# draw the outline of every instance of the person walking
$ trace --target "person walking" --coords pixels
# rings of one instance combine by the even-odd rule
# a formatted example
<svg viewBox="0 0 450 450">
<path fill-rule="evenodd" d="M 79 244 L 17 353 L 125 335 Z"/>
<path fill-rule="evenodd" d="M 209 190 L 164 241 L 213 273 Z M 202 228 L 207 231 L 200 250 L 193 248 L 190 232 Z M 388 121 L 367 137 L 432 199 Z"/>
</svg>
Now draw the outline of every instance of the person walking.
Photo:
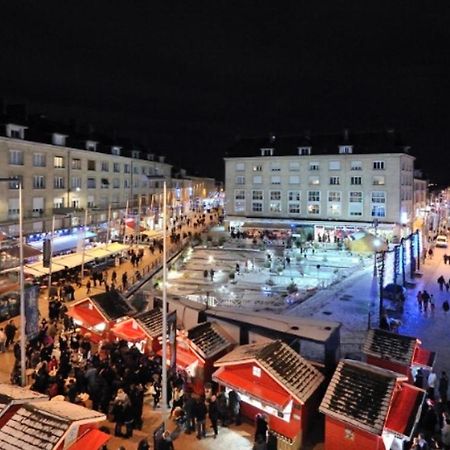
<svg viewBox="0 0 450 450">
<path fill-rule="evenodd" d="M 437 382 L 437 376 L 433 369 L 428 375 L 427 382 L 428 387 L 427 391 L 429 399 L 433 401 L 435 400 L 435 389 Z"/>
<path fill-rule="evenodd" d="M 3 328 L 0 328 L 0 351 L 1 353 L 5 353 L 6 349 L 6 342 L 7 338 Z"/>
<path fill-rule="evenodd" d="M 428 308 L 428 304 L 430 300 L 430 295 L 425 289 L 422 294 L 423 311 L 426 312 L 427 312 Z"/>
<path fill-rule="evenodd" d="M 440 275 L 438 279 L 437 280 L 439 287 L 440 291 L 443 291 L 443 287 L 445 282 L 445 280 L 443 276 L 444 275 Z"/>
<path fill-rule="evenodd" d="M 443 304 L 442 305 L 443 310 L 445 314 L 447 314 L 450 308 L 450 306 L 448 300 L 444 300 Z"/>
<path fill-rule="evenodd" d="M 207 408 L 205 404 L 205 400 L 203 396 L 202 396 L 197 399 L 194 410 L 195 420 L 196 418 L 197 435 L 197 439 L 201 439 L 206 436 L 205 424 L 206 422 Z"/>
<path fill-rule="evenodd" d="M 440 398 L 445 408 L 447 407 L 447 400 L 448 402 L 447 396 L 449 381 L 449 379 L 446 373 L 446 371 L 442 371 L 439 381 L 438 390 Z"/>
<path fill-rule="evenodd" d="M 422 291 L 418 291 L 417 296 L 417 300 L 419 311 L 422 312 L 423 306 L 423 295 Z"/>
<path fill-rule="evenodd" d="M 86 283 L 86 295 L 89 295 L 91 291 L 91 282 L 89 279 Z"/>
<path fill-rule="evenodd" d="M 5 327 L 4 331 L 6 335 L 6 337 L 5 348 L 8 349 L 9 345 L 13 343 L 14 343 L 15 333 L 16 335 L 17 329 L 17 328 L 13 320 L 10 320 L 6 326 Z"/>
<path fill-rule="evenodd" d="M 218 434 L 218 416 L 219 418 L 217 399 L 215 395 L 213 395 L 208 402 L 208 414 L 214 434 L 214 439 L 216 439 Z"/>
</svg>

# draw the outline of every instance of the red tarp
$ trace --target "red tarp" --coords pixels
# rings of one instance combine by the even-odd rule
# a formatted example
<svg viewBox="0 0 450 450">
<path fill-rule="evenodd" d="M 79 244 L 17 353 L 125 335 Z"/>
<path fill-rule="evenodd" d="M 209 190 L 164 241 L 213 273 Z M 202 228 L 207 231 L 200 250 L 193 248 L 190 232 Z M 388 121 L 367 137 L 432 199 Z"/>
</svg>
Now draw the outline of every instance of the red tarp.
<svg viewBox="0 0 450 450">
<path fill-rule="evenodd" d="M 192 364 L 197 361 L 199 361 L 197 357 L 192 353 L 177 346 L 176 351 L 176 363 L 179 368 L 185 369 Z M 170 361 L 170 347 L 168 344 L 167 349 L 167 360 Z M 162 349 L 157 352 L 162 357 Z"/>
<path fill-rule="evenodd" d="M 147 336 L 140 327 L 134 319 L 129 319 L 131 320 L 126 320 L 116 324 L 112 327 L 110 331 L 116 335 L 119 339 L 123 339 L 129 341 L 136 342 L 141 341 L 147 338 Z"/>
<path fill-rule="evenodd" d="M 420 408 L 425 397 L 425 392 L 415 386 L 404 383 L 401 388 L 394 398 L 386 420 L 385 429 L 409 438 L 414 430 L 415 422 Z"/>
<path fill-rule="evenodd" d="M 89 308 L 86 303 L 82 303 L 71 307 L 68 310 L 68 315 L 79 321 L 86 327 L 92 327 L 101 323 L 106 321 L 101 314 L 94 308 Z"/>
<path fill-rule="evenodd" d="M 417 346 L 414 353 L 412 364 L 415 365 L 430 369 L 433 367 L 435 360 L 436 355 L 435 353 Z"/>
<path fill-rule="evenodd" d="M 236 391 L 245 393 L 257 399 L 263 403 L 267 403 L 281 411 L 284 410 L 291 399 L 291 396 L 285 391 L 276 391 L 267 387 L 260 383 L 255 383 L 252 381 L 239 376 L 225 367 L 222 367 L 213 374 L 214 379 L 218 382 Z"/>
<path fill-rule="evenodd" d="M 86 433 L 73 444 L 69 446 L 67 450 L 97 450 L 109 440 L 111 436 L 96 429 L 92 429 Z"/>
</svg>

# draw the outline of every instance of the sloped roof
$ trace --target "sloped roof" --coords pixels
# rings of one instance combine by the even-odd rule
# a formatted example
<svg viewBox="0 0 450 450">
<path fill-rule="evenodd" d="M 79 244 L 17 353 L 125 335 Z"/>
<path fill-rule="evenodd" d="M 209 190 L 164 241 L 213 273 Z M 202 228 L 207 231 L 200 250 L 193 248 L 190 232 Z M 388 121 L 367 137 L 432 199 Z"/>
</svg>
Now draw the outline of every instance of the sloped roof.
<svg viewBox="0 0 450 450">
<path fill-rule="evenodd" d="M 0 416 L 6 407 L 11 404 L 25 403 L 33 401 L 48 399 L 48 396 L 25 388 L 13 385 L 2 383 L 0 383 Z"/>
<path fill-rule="evenodd" d="M 328 387 L 319 409 L 323 413 L 340 421 L 345 422 L 365 431 L 378 435 L 382 434 L 391 403 L 397 380 L 406 380 L 407 378 L 391 371 L 373 366 L 362 362 L 349 360 L 342 360 L 338 365 Z"/>
<path fill-rule="evenodd" d="M 415 349 L 417 345 L 417 338 L 408 336 L 401 335 L 380 329 L 371 329 L 368 332 L 363 348 L 363 352 L 364 354 L 409 366 L 412 361 Z"/>
<path fill-rule="evenodd" d="M 94 295 L 90 297 L 91 300 L 100 311 L 108 320 L 113 321 L 125 316 L 129 316 L 135 313 L 135 311 L 122 294 L 116 290 L 110 290 L 110 291 Z"/>
<path fill-rule="evenodd" d="M 142 327 L 148 336 L 154 338 L 162 335 L 162 311 L 158 308 L 154 308 L 154 309 L 142 312 L 134 316 L 134 318 Z"/>
<path fill-rule="evenodd" d="M 239 139 L 227 152 L 226 157 L 261 157 L 261 148 L 273 149 L 273 156 L 294 155 L 298 155 L 298 147 L 311 147 L 311 155 L 326 154 L 338 154 L 338 146 L 343 145 L 352 146 L 354 154 L 389 153 L 406 153 L 408 149 L 402 142 L 399 134 L 392 130 L 384 131 L 370 131 L 318 134 L 298 135 L 270 136 L 243 138 Z"/>
<path fill-rule="evenodd" d="M 214 322 L 204 322 L 188 330 L 188 338 L 192 343 L 196 351 L 205 359 L 210 358 L 222 351 L 230 347 L 232 343 L 224 334 L 219 325 Z"/>
<path fill-rule="evenodd" d="M 0 448 L 3 450 L 53 450 L 58 443 L 67 431 L 73 422 L 82 422 L 86 423 L 99 421 L 105 419 L 105 415 L 89 409 L 64 401 L 42 401 L 22 406 L 10 417 L 0 430 Z"/>
<path fill-rule="evenodd" d="M 268 343 L 244 345 L 238 347 L 234 350 L 218 360 L 215 364 L 217 366 L 222 366 L 252 362 L 256 363 L 266 370 L 271 377 L 286 389 L 293 396 L 303 405 L 316 390 L 324 380 L 324 376 L 312 365 L 286 344 L 279 340 Z"/>
</svg>

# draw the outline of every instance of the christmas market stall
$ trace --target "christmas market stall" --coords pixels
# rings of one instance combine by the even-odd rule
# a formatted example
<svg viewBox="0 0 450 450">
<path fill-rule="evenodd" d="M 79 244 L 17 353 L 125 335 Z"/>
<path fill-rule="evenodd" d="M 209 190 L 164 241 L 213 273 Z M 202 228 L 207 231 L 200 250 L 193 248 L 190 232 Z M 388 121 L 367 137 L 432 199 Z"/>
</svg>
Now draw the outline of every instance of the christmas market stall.
<svg viewBox="0 0 450 450">
<path fill-rule="evenodd" d="M 419 369 L 430 370 L 433 368 L 437 354 L 421 347 L 421 341 L 415 337 L 406 336 L 379 329 L 371 329 L 368 333 L 363 348 L 363 352 L 366 356 L 367 363 L 380 367 L 394 371 L 407 376 L 410 382 L 413 382 Z"/>
<path fill-rule="evenodd" d="M 241 410 L 243 415 L 253 420 L 257 414 L 265 414 L 268 419 L 268 423 L 271 435 L 277 440 L 277 449 L 300 449 L 310 426 L 320 400 L 320 389 L 325 377 L 310 363 L 303 358 L 285 343 L 278 341 L 273 341 L 268 343 L 244 345 L 238 347 L 217 361 L 214 365 L 219 368 L 213 375 L 213 380 L 225 388 L 226 392 L 235 391 L 241 399 Z"/>
<path fill-rule="evenodd" d="M 14 408 L 10 408 L 7 412 L 0 417 L 0 449 L 11 450 L 37 449 L 56 450 L 97 450 L 111 437 L 97 429 L 98 423 L 106 419 L 105 415 L 96 411 L 65 401 L 41 401 L 18 405 Z M 84 446 L 80 447 L 77 442 L 82 441 Z"/>
<path fill-rule="evenodd" d="M 111 329 L 117 320 L 129 316 L 133 315 L 135 311 L 120 292 L 111 289 L 110 291 L 85 298 L 72 304 L 68 309 L 68 315 L 72 317 L 76 326 L 80 328 L 82 334 L 90 333 L 90 339 L 94 342 L 98 342 L 103 339 L 111 339 Z"/>
<path fill-rule="evenodd" d="M 359 361 L 347 360 L 342 360 L 338 365 L 326 392 L 319 409 L 325 416 L 325 450 L 354 450 L 358 449 L 371 450 L 386 450 L 403 449 L 403 443 L 411 439 L 420 416 L 426 393 L 421 389 L 407 383 L 407 376 L 403 375 Z"/>
<path fill-rule="evenodd" d="M 10 408 L 15 407 L 16 409 L 21 405 L 27 403 L 31 403 L 37 401 L 47 400 L 49 396 L 25 388 L 14 385 L 1 383 L 0 386 L 0 419 Z"/>
</svg>

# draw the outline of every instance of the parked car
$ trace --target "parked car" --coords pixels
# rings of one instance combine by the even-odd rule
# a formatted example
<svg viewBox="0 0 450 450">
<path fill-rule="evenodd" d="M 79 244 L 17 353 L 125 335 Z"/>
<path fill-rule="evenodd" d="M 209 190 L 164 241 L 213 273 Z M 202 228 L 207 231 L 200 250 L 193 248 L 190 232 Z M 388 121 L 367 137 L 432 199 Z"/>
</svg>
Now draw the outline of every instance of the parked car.
<svg viewBox="0 0 450 450">
<path fill-rule="evenodd" d="M 387 299 L 390 299 L 396 301 L 404 301 L 406 297 L 406 289 L 402 286 L 397 284 L 391 283 L 387 285 L 386 285 L 383 290 L 383 297 Z"/>
<path fill-rule="evenodd" d="M 438 235 L 435 242 L 436 247 L 448 248 L 448 240 L 446 236 L 444 235 Z"/>
</svg>

